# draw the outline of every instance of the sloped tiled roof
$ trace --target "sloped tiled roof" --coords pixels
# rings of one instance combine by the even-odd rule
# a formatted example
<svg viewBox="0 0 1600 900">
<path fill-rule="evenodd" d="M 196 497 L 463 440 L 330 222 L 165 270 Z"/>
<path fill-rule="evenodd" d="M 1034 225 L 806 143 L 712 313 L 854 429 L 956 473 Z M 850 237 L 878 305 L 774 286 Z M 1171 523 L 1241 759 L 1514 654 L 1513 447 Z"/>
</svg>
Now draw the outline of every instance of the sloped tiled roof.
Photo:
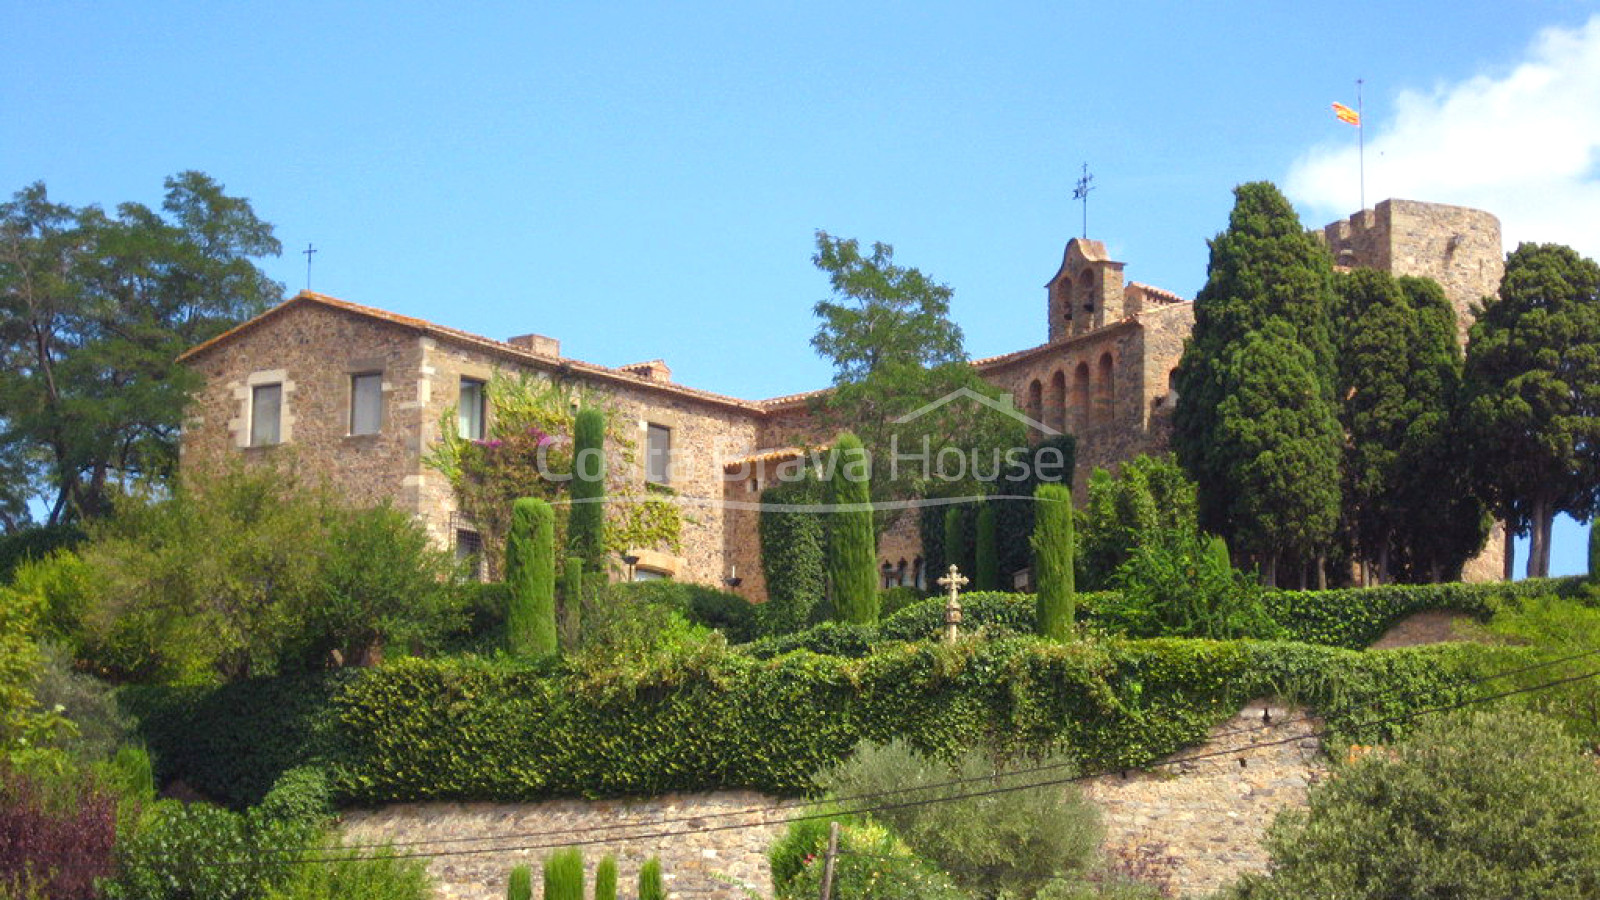
<svg viewBox="0 0 1600 900">
<path fill-rule="evenodd" d="M 762 412 L 761 406 L 749 401 L 668 382 L 656 381 L 640 374 L 565 357 L 552 357 L 535 353 L 530 349 L 437 324 L 429 321 L 358 304 L 310 291 L 302 292 L 254 318 L 183 353 L 177 360 L 184 362 L 197 358 L 216 347 L 229 342 L 291 309 L 306 305 L 314 305 L 348 314 L 401 326 L 440 340 L 479 349 L 514 360 L 529 367 L 546 371 L 568 371 L 631 387 L 729 407 L 748 412 Z"/>
</svg>

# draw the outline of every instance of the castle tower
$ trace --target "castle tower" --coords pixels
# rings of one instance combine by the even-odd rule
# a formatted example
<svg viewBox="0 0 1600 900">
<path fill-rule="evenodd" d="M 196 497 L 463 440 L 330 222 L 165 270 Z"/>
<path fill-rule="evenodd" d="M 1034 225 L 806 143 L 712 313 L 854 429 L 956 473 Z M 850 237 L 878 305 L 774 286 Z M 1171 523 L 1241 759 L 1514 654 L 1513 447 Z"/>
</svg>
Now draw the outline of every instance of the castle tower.
<svg viewBox="0 0 1600 900">
<path fill-rule="evenodd" d="M 1455 309 L 1459 336 L 1463 343 L 1473 321 L 1472 306 L 1497 293 L 1505 265 L 1499 220 L 1490 213 L 1469 208 L 1390 198 L 1347 219 L 1330 224 L 1320 233 L 1339 267 L 1380 269 L 1396 276 L 1429 277 L 1440 283 Z"/>
<path fill-rule="evenodd" d="M 1074 238 L 1067 244 L 1061 266 L 1046 285 L 1049 311 L 1049 341 L 1053 342 L 1091 331 L 1121 320 L 1127 312 L 1124 308 L 1124 263 L 1110 260 L 1102 241 Z"/>
</svg>

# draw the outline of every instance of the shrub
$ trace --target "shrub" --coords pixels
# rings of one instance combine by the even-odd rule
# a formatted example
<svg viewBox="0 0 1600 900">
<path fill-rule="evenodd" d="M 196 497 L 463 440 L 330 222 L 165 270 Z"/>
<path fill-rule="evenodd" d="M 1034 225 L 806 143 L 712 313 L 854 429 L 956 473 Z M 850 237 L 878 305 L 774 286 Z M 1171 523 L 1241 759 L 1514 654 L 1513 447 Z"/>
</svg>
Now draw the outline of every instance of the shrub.
<svg viewBox="0 0 1600 900">
<path fill-rule="evenodd" d="M 783 506 L 806 506 L 820 504 L 823 499 L 822 486 L 812 478 L 780 483 L 761 494 L 762 509 L 759 521 L 762 566 L 768 599 L 759 609 L 761 631 L 771 635 L 789 634 L 818 621 L 818 608 L 826 594 L 825 541 L 825 516 L 816 512 L 775 508 Z"/>
<path fill-rule="evenodd" d="M 331 817 L 334 811 L 331 791 L 326 776 L 320 769 L 309 766 L 300 766 L 289 770 L 280 776 L 258 806 L 252 812 L 262 820 L 290 825 L 321 826 Z"/>
<path fill-rule="evenodd" d="M 17 566 L 10 580 L 10 588 L 36 598 L 42 604 L 38 635 L 41 640 L 66 648 L 73 655 L 83 654 L 90 647 L 89 623 L 99 603 L 94 573 L 79 555 L 67 549 L 62 549 L 36 559 L 27 559 Z"/>
<path fill-rule="evenodd" d="M 281 885 L 267 891 L 264 900 L 430 900 L 434 896 L 432 883 L 422 860 L 401 858 L 388 848 L 353 850 L 345 850 L 335 841 L 329 840 L 314 851 L 319 858 L 339 861 L 294 865 Z"/>
<path fill-rule="evenodd" d="M 284 846 L 272 841 L 273 836 L 256 831 L 245 816 L 203 803 L 185 804 L 174 801 L 159 801 L 148 812 L 133 835 L 117 845 L 118 876 L 105 890 L 110 900 L 248 900 L 259 896 L 288 873 L 280 854 L 298 852 L 300 845 Z"/>
<path fill-rule="evenodd" d="M 32 690 L 37 709 L 57 711 L 72 727 L 58 730 L 52 737 L 54 746 L 81 762 L 90 763 L 111 758 L 130 734 L 134 723 L 117 705 L 112 687 L 105 682 L 73 670 L 70 656 L 59 647 L 45 646 L 42 651 Z"/>
<path fill-rule="evenodd" d="M 1369 754 L 1311 792 L 1309 810 L 1282 813 L 1267 834 L 1272 861 L 1271 877 L 1248 877 L 1237 896 L 1259 900 L 1294 897 L 1387 898 L 1391 897 L 1518 898 L 1564 898 L 1600 896 L 1600 770 L 1549 720 L 1522 711 L 1482 711 L 1436 718 L 1423 724 L 1412 738 L 1389 751 Z"/>
<path fill-rule="evenodd" d="M 1039 634 L 1055 640 L 1064 640 L 1072 633 L 1075 617 L 1073 510 L 1070 487 L 1043 483 L 1036 490 L 1036 527 L 1031 539 L 1034 553 L 1035 581 L 1037 585 L 1037 626 Z"/>
<path fill-rule="evenodd" d="M 554 545 L 554 512 L 547 502 L 530 498 L 520 498 L 514 505 L 506 552 L 506 582 L 511 595 L 511 604 L 507 613 L 507 638 L 511 653 L 526 656 L 546 656 L 556 652 Z"/>
<path fill-rule="evenodd" d="M 543 888 L 542 897 L 546 900 L 584 900 L 584 869 L 581 851 L 575 848 L 570 848 L 554 852 L 543 861 Z"/>
<path fill-rule="evenodd" d="M 1140 545 L 1117 572 L 1118 599 L 1100 613 L 1132 637 L 1172 636 L 1223 639 L 1245 637 L 1272 638 L 1282 631 L 1260 599 L 1261 591 L 1252 580 L 1210 551 L 1208 539 L 1198 534 L 1174 534 L 1164 541 Z"/>
<path fill-rule="evenodd" d="M 53 780 L 0 769 L 0 896 L 23 896 L 31 890 L 46 898 L 92 897 L 95 880 L 111 875 L 114 869 L 113 849 L 117 831 L 117 798 L 94 778 L 77 772 Z"/>
<path fill-rule="evenodd" d="M 593 900 L 617 900 L 618 870 L 616 856 L 608 854 L 601 859 L 596 868 Z"/>
<path fill-rule="evenodd" d="M 880 611 L 880 621 L 886 620 L 901 610 L 925 600 L 923 592 L 913 586 L 907 585 L 901 585 L 884 590 L 880 595 L 879 607 Z"/>
<path fill-rule="evenodd" d="M 529 866 L 522 865 L 511 868 L 508 879 L 507 900 L 533 900 L 532 870 Z"/>
<path fill-rule="evenodd" d="M 730 643 L 743 643 L 755 639 L 760 629 L 758 608 L 740 595 L 696 584 L 666 580 L 643 581 L 611 585 L 612 596 L 626 598 L 629 602 L 661 605 L 680 613 L 688 622 L 722 631 Z"/>
<path fill-rule="evenodd" d="M 878 629 L 866 626 L 829 621 L 797 633 L 765 638 L 740 648 L 743 652 L 757 659 L 767 659 L 799 650 L 830 656 L 856 658 L 867 655 L 878 634 Z"/>
<path fill-rule="evenodd" d="M 847 431 L 837 439 L 833 452 L 834 458 L 827 498 L 831 509 L 827 533 L 827 568 L 831 601 L 838 620 L 863 625 L 874 625 L 878 619 L 877 598 L 876 537 L 874 529 L 869 482 L 870 460 L 859 439 Z"/>
<path fill-rule="evenodd" d="M 329 663 L 366 666 L 378 660 L 384 647 L 397 647 L 415 653 L 438 649 L 446 635 L 462 629 L 465 599 L 459 588 L 459 570 L 451 553 L 436 548 L 423 526 L 411 515 L 386 504 L 360 510 L 338 510 L 332 515 L 314 584 L 287 604 L 287 625 L 298 633 L 296 652 L 313 669 Z"/>
<path fill-rule="evenodd" d="M 642 865 L 638 875 L 638 900 L 666 900 L 666 893 L 663 882 L 661 863 L 658 857 L 652 857 Z"/>
<path fill-rule="evenodd" d="M 946 875 L 929 862 L 915 855 L 880 824 L 868 820 L 846 819 L 841 822 L 838 854 L 835 860 L 832 896 L 864 900 L 969 900 Z M 787 881 L 779 882 L 775 859 L 774 882 L 778 900 L 807 900 L 819 896 L 829 824 L 820 822 L 820 831 L 810 823 L 794 823 L 790 835 L 800 828 L 800 840 L 793 840 L 787 835 L 779 841 L 797 849 L 804 840 L 806 853 L 798 871 Z M 774 853 L 793 854 L 793 850 L 779 851 L 775 844 Z"/>
<path fill-rule="evenodd" d="M 1034 595 L 998 592 L 972 592 L 962 595 L 963 620 L 961 627 L 964 632 L 985 631 L 991 638 L 1035 633 L 1036 612 Z M 943 633 L 946 598 L 935 596 L 909 606 L 884 621 L 878 631 L 878 639 L 886 641 L 918 641 L 938 638 Z"/>
<path fill-rule="evenodd" d="M 606 565 L 605 505 L 606 465 L 604 450 L 606 426 L 606 414 L 598 408 L 585 407 L 576 414 L 573 427 L 574 472 L 570 487 L 571 507 L 568 518 L 566 556 L 580 558 L 588 572 L 605 572 Z"/>
<path fill-rule="evenodd" d="M 952 798 L 989 789 L 1017 787 L 1042 778 L 1059 779 L 1073 775 L 1072 763 L 1056 757 L 1030 761 L 1029 767 L 1051 766 L 1048 777 L 1037 773 L 1017 774 L 979 751 L 967 750 L 952 764 L 938 762 L 897 741 L 887 744 L 863 743 L 848 760 L 818 778 L 833 798 L 898 792 L 883 802 L 936 801 L 880 811 L 874 814 L 915 852 L 950 873 L 964 888 L 990 897 L 1002 892 L 1029 897 L 1048 881 L 1061 874 L 1082 870 L 1093 858 L 1102 833 L 1097 810 L 1072 787 L 1057 784 L 978 797 Z"/>
<path fill-rule="evenodd" d="M 11 748 L 14 741 L 37 724 L 38 716 L 33 711 L 35 700 L 32 687 L 41 652 L 35 638 L 42 609 L 42 602 L 36 597 L 0 585 L 0 761 Z"/>
<path fill-rule="evenodd" d="M 64 523 L 53 526 L 40 526 L 0 536 L 0 582 L 7 582 L 11 580 L 15 571 L 28 560 L 40 561 L 60 551 L 69 551 L 83 542 L 86 536 L 81 526 L 76 523 Z"/>
</svg>

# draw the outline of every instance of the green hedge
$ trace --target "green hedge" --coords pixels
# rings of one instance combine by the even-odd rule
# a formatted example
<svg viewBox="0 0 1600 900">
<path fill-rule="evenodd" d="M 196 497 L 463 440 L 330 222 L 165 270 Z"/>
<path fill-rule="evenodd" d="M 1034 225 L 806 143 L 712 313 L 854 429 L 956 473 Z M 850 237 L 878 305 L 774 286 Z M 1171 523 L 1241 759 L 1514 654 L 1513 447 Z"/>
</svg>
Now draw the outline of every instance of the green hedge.
<svg viewBox="0 0 1600 900">
<path fill-rule="evenodd" d="M 696 584 L 666 580 L 614 583 L 610 588 L 627 599 L 664 605 L 677 610 L 693 623 L 721 630 L 730 643 L 744 643 L 756 638 L 760 631 L 758 608 L 739 595 Z"/>
<path fill-rule="evenodd" d="M 1057 645 L 1026 637 L 966 643 L 950 649 L 934 643 L 881 645 L 868 658 L 844 659 L 799 652 L 765 661 L 734 653 L 672 662 L 625 690 L 585 684 L 573 675 L 520 662 L 402 660 L 314 685 L 253 686 L 248 697 L 236 686 L 206 693 L 172 692 L 144 731 L 167 777 L 182 777 L 203 792 L 247 802 L 292 764 L 324 764 L 342 801 L 364 803 L 428 800 L 528 800 L 558 796 L 643 795 L 724 788 L 746 788 L 782 794 L 804 793 L 818 768 L 842 760 L 859 741 L 903 738 L 922 749 L 946 754 L 985 742 L 1022 754 L 1060 746 L 1086 768 L 1133 767 L 1193 744 L 1248 699 L 1278 692 L 1311 704 L 1342 732 L 1369 741 L 1395 729 L 1364 727 L 1390 710 L 1403 711 L 1463 694 L 1435 690 L 1454 679 L 1518 664 L 1531 650 L 1461 644 L 1372 653 L 1285 643 L 1162 640 Z"/>
</svg>

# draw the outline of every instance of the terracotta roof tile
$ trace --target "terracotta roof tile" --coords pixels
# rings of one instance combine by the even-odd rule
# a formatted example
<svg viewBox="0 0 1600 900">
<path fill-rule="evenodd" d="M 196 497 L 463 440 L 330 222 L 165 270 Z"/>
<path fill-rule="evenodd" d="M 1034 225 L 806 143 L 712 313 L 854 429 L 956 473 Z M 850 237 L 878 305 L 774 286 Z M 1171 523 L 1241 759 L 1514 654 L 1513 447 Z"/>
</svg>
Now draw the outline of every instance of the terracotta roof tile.
<svg viewBox="0 0 1600 900">
<path fill-rule="evenodd" d="M 436 338 L 475 347 L 523 362 L 531 367 L 547 371 L 569 370 L 643 390 L 660 392 L 752 412 L 762 412 L 760 405 L 741 399 L 671 383 L 647 380 L 634 373 L 564 357 L 554 358 L 535 353 L 526 348 L 415 318 L 309 291 L 302 292 L 254 318 L 187 351 L 178 357 L 179 362 L 190 360 L 293 307 L 308 303 L 406 327 Z"/>
</svg>

